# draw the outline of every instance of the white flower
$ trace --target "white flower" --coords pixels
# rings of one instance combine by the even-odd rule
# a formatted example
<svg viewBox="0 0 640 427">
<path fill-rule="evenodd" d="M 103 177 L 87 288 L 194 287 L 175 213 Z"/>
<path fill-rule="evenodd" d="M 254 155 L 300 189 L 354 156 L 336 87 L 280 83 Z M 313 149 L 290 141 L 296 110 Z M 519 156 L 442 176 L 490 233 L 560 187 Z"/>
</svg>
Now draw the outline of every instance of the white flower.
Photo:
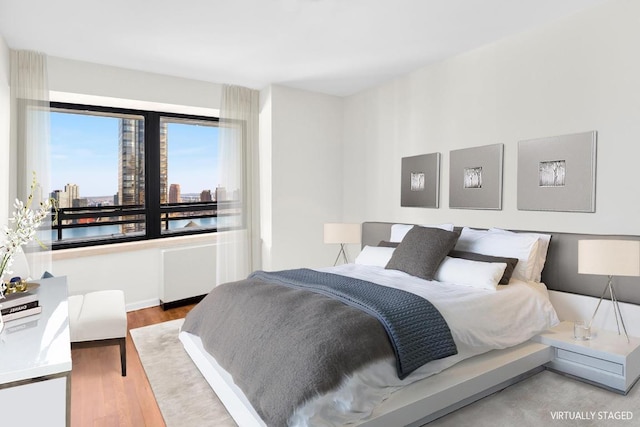
<svg viewBox="0 0 640 427">
<path fill-rule="evenodd" d="M 11 273 L 8 269 L 11 265 L 13 261 L 13 256 L 18 248 L 36 238 L 36 231 L 49 213 L 52 206 L 52 200 L 48 199 L 40 203 L 40 208 L 36 211 L 32 210 L 30 206 L 33 200 L 34 192 L 37 186 L 36 176 L 34 172 L 31 190 L 26 204 L 16 198 L 14 205 L 15 210 L 8 222 L 14 226 L 5 226 L 4 230 L 5 234 L 5 242 L 0 248 L 0 280 L 5 273 Z M 5 286 L 2 280 L 0 284 L 0 299 L 4 297 L 4 290 Z"/>
</svg>

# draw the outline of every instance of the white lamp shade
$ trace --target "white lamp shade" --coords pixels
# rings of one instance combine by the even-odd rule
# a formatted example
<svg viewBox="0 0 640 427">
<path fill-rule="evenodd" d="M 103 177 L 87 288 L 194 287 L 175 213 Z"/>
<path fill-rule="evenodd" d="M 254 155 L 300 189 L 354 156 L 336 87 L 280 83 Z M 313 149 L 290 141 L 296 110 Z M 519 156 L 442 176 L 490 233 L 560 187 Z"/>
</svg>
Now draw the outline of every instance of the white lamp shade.
<svg viewBox="0 0 640 427">
<path fill-rule="evenodd" d="M 358 223 L 324 223 L 324 243 L 329 244 L 334 244 L 361 243 L 361 225 Z"/>
<path fill-rule="evenodd" d="M 640 276 L 640 241 L 624 240 L 579 240 L 578 245 L 578 272 L 582 274 L 608 275 L 615 276 Z"/>
</svg>

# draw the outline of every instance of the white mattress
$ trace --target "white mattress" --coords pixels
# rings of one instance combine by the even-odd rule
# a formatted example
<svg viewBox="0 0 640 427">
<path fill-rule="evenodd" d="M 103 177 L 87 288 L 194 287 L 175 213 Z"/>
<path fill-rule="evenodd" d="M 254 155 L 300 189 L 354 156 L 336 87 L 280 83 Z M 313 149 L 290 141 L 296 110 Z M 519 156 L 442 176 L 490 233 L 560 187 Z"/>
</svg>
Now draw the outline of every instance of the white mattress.
<svg viewBox="0 0 640 427">
<path fill-rule="evenodd" d="M 510 347 L 526 341 L 538 333 L 558 323 L 558 318 L 548 298 L 546 288 L 543 284 L 514 281 L 493 291 L 423 280 L 398 271 L 375 267 L 351 264 L 319 270 L 344 275 L 404 290 L 427 298 L 442 314 L 447 321 L 458 349 L 458 354 L 453 356 L 428 363 L 403 380 L 398 380 L 394 359 L 388 359 L 363 368 L 346 379 L 338 390 L 316 397 L 298 409 L 292 418 L 290 425 L 298 427 L 311 426 L 333 426 L 356 422 L 369 416 L 377 405 L 397 390 L 409 384 L 437 373 L 462 360 L 491 350 Z"/>
</svg>

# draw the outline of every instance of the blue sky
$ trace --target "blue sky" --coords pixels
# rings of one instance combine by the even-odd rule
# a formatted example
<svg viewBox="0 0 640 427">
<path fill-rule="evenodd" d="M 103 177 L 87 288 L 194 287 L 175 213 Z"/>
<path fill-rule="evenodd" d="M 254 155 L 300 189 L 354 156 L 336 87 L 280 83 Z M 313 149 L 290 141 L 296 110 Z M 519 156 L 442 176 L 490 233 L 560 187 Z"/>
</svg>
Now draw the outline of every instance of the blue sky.
<svg viewBox="0 0 640 427">
<path fill-rule="evenodd" d="M 109 117 L 51 112 L 51 120 L 52 190 L 61 189 L 68 183 L 78 184 L 81 197 L 116 195 L 118 183 L 118 157 L 119 119 Z M 181 184 L 181 193 L 198 193 L 204 189 L 214 190 L 219 181 L 217 169 L 218 149 L 218 128 L 210 126 L 199 126 L 174 123 L 168 123 L 168 184 Z"/>
<path fill-rule="evenodd" d="M 218 172 L 218 142 L 219 128 L 212 126 L 199 126 L 176 123 L 168 123 L 168 184 L 180 183 L 182 193 L 198 193 L 205 189 L 213 191 L 220 182 Z"/>
</svg>

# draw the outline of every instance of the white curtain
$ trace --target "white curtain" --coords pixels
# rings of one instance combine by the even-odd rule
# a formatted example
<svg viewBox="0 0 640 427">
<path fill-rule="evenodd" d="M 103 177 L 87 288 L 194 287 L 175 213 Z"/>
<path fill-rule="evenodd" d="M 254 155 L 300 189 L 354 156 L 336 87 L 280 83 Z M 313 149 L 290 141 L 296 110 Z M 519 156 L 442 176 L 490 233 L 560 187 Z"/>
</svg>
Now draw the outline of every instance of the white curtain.
<svg viewBox="0 0 640 427">
<path fill-rule="evenodd" d="M 50 182 L 49 103 L 49 93 L 46 55 L 30 51 L 17 51 L 11 50 L 11 157 L 9 217 L 13 209 L 13 202 L 17 198 L 26 203 L 35 173 L 38 183 L 32 204 L 32 209 L 37 210 L 41 201 L 49 197 Z M 45 271 L 51 271 L 51 250 L 40 247 L 35 241 L 26 248 L 32 277 L 37 278 Z M 51 234 L 50 221 L 46 220 L 39 229 L 38 235 L 41 241 L 49 241 Z"/>
<path fill-rule="evenodd" d="M 218 196 L 226 194 L 226 202 L 229 206 L 226 213 L 242 213 L 238 216 L 218 217 L 219 226 L 216 270 L 217 274 L 217 284 L 243 279 L 252 271 L 261 268 L 261 248 L 259 224 L 258 126 L 259 106 L 259 92 L 247 88 L 229 85 L 224 85 L 222 94 L 220 113 L 219 161 L 221 165 L 219 186 L 225 189 L 217 191 Z M 219 200 L 219 213 L 224 213 L 223 200 Z"/>
</svg>

